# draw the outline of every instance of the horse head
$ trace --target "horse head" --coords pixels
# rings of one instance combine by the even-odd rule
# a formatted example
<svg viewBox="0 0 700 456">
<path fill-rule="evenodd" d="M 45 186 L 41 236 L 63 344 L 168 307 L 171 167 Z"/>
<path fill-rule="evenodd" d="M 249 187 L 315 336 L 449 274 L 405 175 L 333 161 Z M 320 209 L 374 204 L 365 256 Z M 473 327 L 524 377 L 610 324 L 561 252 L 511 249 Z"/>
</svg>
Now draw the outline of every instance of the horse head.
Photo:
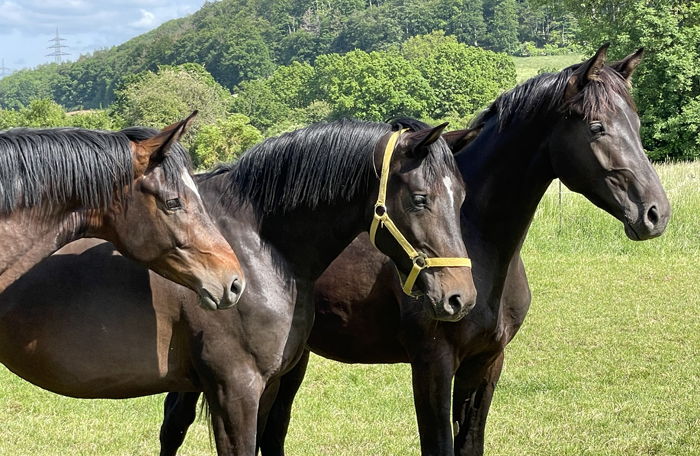
<svg viewBox="0 0 700 456">
<path fill-rule="evenodd" d="M 561 71 L 568 76 L 561 103 L 561 116 L 551 137 L 549 152 L 554 173 L 569 189 L 581 193 L 597 206 L 608 212 L 623 223 L 628 237 L 633 240 L 643 240 L 660 236 L 665 229 L 671 213 L 670 205 L 656 173 L 644 151 L 639 133 L 640 121 L 629 93 L 630 78 L 642 57 L 642 49 L 609 66 L 605 65 L 608 44 L 603 45 L 592 58 L 580 64 Z"/>
<path fill-rule="evenodd" d="M 131 128 L 121 131 L 131 139 L 134 170 L 134 180 L 123 204 L 118 204 L 104 215 L 101 227 L 108 235 L 99 236 L 112 242 L 122 253 L 155 271 L 161 275 L 196 291 L 199 304 L 206 309 L 228 308 L 236 304 L 245 286 L 244 275 L 237 259 L 230 246 L 217 229 L 207 212 L 190 173 L 190 162 L 186 150 L 177 142 L 193 121 L 195 113 L 186 119 L 171 125 L 156 134 L 153 130 L 141 128 Z"/>
<path fill-rule="evenodd" d="M 447 123 L 434 128 L 412 128 L 404 130 L 405 124 L 418 123 L 406 119 L 394 121 L 397 129 L 380 141 L 375 152 L 375 164 L 382 180 L 377 203 L 372 210 L 374 219 L 369 235 L 378 248 L 392 259 L 396 265 L 405 294 L 415 295 L 413 282 L 422 293 L 426 313 L 436 320 L 456 321 L 468 313 L 476 303 L 476 294 L 466 250 L 462 238 L 460 224 L 460 209 L 465 197 L 465 187 L 451 152 L 441 135 Z"/>
</svg>

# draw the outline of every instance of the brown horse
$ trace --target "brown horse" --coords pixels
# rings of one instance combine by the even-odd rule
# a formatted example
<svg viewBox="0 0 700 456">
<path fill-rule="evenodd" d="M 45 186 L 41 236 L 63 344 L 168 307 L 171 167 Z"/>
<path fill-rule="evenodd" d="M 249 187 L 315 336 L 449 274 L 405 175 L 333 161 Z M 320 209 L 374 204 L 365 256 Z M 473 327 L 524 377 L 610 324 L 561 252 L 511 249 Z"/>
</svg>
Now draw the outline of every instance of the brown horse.
<svg viewBox="0 0 700 456">
<path fill-rule="evenodd" d="M 408 277 L 416 264 L 442 262 L 441 256 L 453 257 L 446 262 L 464 264 L 466 252 L 460 235 L 459 212 L 465 192 L 453 155 L 440 135 L 445 126 L 405 132 L 402 126 L 346 120 L 309 127 L 267 140 L 251 149 L 236 163 L 199 177 L 199 189 L 215 221 L 241 259 L 248 285 L 238 305 L 229 311 L 213 313 L 196 308 L 192 293 L 114 254 L 108 243 L 74 254 L 54 255 L 25 275 L 0 295 L 0 360 L 12 371 L 45 389 L 75 397 L 124 398 L 170 391 L 204 393 L 209 403 L 217 448 L 219 455 L 255 455 L 257 442 L 256 428 L 262 425 L 276 394 L 279 379 L 301 357 L 314 320 L 313 282 L 360 232 L 371 230 L 376 213 L 376 244 Z M 416 283 L 424 298 L 412 303 L 422 315 L 421 303 L 431 316 L 445 320 L 458 320 L 474 306 L 475 292 L 469 267 L 436 267 L 421 270 Z M 177 413 L 169 423 L 176 433 L 163 452 L 175 451 L 188 424 Z M 407 245 L 423 254 L 409 259 Z M 390 234 L 393 225 L 401 234 Z"/>
<path fill-rule="evenodd" d="M 455 157 L 470 194 L 462 208 L 462 231 L 466 246 L 475 262 L 473 273 L 478 292 L 477 304 L 468 317 L 458 322 L 428 322 L 416 312 L 411 301 L 400 296 L 386 259 L 368 249 L 366 237 L 359 237 L 326 271 L 315 286 L 316 321 L 307 345 L 312 351 L 328 358 L 351 363 L 411 363 L 422 455 L 479 455 L 483 453 L 485 422 L 502 366 L 504 348 L 520 328 L 530 304 L 531 296 L 520 252 L 539 201 L 554 178 L 558 178 L 570 189 L 583 195 L 622 222 L 627 236 L 634 241 L 661 236 L 670 217 L 670 206 L 656 174 L 644 153 L 639 135 L 639 120 L 628 90 L 629 79 L 642 57 L 642 50 L 606 68 L 606 45 L 587 61 L 556 73 L 538 76 L 502 95 L 475 122 L 484 124 L 482 132 Z M 293 398 L 301 382 L 308 359 L 308 351 L 295 369 L 283 377 L 277 400 L 261 441 L 264 456 L 283 454 L 283 445 Z"/>
<path fill-rule="evenodd" d="M 190 173 L 191 165 L 188 153 L 177 142 L 193 121 L 196 112 L 187 119 L 147 135 L 131 129 L 115 132 L 74 129 L 14 129 L 0 133 L 0 292 L 34 265 L 71 241 L 84 237 L 97 237 L 111 241 L 120 252 L 164 276 L 198 292 L 202 305 L 208 308 L 226 308 L 235 304 L 244 285 L 242 272 L 236 257 L 207 214 Z"/>
</svg>

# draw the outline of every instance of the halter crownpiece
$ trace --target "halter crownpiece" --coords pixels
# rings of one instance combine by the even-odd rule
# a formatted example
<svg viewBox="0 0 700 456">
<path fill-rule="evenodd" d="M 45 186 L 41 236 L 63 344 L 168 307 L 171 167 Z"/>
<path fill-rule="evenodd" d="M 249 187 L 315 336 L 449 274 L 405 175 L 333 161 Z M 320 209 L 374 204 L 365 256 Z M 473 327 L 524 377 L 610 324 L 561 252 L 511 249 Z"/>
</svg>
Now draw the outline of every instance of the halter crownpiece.
<svg viewBox="0 0 700 456">
<path fill-rule="evenodd" d="M 428 258 L 426 254 L 415 250 L 408 240 L 404 237 L 390 218 L 385 205 L 386 193 L 391 159 L 399 137 L 403 133 L 409 129 L 404 129 L 393 133 L 388 142 L 384 154 L 380 179 L 380 184 L 378 198 L 375 206 L 373 219 L 370 229 L 370 240 L 376 248 L 375 238 L 378 227 L 386 228 L 408 255 L 412 262 L 413 266 L 406 280 L 402 285 L 403 292 L 409 296 L 418 297 L 411 292 L 421 270 L 432 267 L 471 267 L 471 260 L 467 258 Z M 401 281 L 401 273 L 398 277 Z"/>
</svg>

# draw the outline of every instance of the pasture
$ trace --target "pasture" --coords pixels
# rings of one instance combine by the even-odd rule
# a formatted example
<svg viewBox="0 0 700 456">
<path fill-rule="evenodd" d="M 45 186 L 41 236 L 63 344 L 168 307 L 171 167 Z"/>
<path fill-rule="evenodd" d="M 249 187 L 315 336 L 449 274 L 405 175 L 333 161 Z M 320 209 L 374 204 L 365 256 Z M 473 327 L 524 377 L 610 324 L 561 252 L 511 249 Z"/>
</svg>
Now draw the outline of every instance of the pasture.
<svg viewBox="0 0 700 456">
<path fill-rule="evenodd" d="M 580 54 L 566 54 L 564 55 L 538 56 L 524 57 L 512 57 L 516 67 L 517 79 L 517 83 L 519 84 L 532 77 L 536 76 L 539 70 L 544 68 L 549 70 L 553 69 L 560 70 L 571 65 L 584 61 L 584 56 Z"/>
<path fill-rule="evenodd" d="M 671 223 L 662 238 L 637 244 L 626 239 L 621 224 L 578 195 L 563 190 L 561 212 L 556 182 L 542 200 L 523 251 L 533 293 L 533 303 L 523 328 L 507 349 L 504 372 L 498 386 L 487 427 L 487 455 L 576 455 L 698 454 L 700 450 L 700 324 L 696 316 L 700 299 L 698 261 L 700 257 L 700 226 L 696 214 L 700 213 L 700 162 L 656 166 L 674 209 Z M 348 366 L 312 356 L 309 372 L 297 400 L 288 442 L 289 455 L 419 455 L 408 366 Z M 157 454 L 163 396 L 119 401 L 70 399 L 40 390 L 3 369 L 0 373 L 0 454 L 27 455 Z M 205 420 L 197 420 L 186 440 L 182 455 L 215 455 Z"/>
</svg>

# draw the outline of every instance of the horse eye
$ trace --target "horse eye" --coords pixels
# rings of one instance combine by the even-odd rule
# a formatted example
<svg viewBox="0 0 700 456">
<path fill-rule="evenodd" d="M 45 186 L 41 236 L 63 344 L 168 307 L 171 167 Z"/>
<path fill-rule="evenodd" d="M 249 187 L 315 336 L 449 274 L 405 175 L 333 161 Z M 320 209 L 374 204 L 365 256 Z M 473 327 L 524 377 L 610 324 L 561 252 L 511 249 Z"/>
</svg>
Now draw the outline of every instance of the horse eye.
<svg viewBox="0 0 700 456">
<path fill-rule="evenodd" d="M 424 207 L 427 203 L 427 197 L 424 195 L 413 195 L 412 197 L 413 201 L 413 204 L 418 207 Z"/>
<path fill-rule="evenodd" d="M 170 199 L 165 202 L 167 209 L 172 210 L 178 210 L 182 209 L 182 205 L 180 199 L 178 198 L 173 198 L 175 199 Z"/>
<path fill-rule="evenodd" d="M 602 134 L 605 130 L 602 124 L 603 123 L 597 122 L 592 122 L 589 127 L 591 132 L 596 135 Z"/>
</svg>

